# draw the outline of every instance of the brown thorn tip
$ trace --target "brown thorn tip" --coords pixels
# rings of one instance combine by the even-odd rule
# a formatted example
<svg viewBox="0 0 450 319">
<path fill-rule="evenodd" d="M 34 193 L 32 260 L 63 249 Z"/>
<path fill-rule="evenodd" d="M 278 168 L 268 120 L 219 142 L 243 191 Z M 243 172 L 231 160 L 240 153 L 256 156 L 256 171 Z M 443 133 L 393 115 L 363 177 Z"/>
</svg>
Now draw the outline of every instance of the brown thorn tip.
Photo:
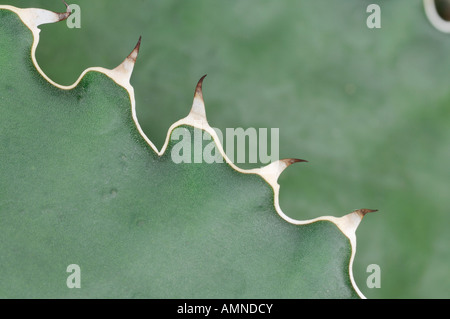
<svg viewBox="0 0 450 319">
<path fill-rule="evenodd" d="M 358 213 L 361 217 L 361 218 L 365 216 L 368 213 L 375 212 L 379 211 L 376 209 L 359 209 L 354 212 Z"/>
<path fill-rule="evenodd" d="M 65 3 L 66 8 L 66 12 L 60 13 L 56 13 L 58 16 L 58 21 L 62 21 L 66 19 L 71 15 L 71 11 L 69 9 L 69 5 L 63 0 L 64 5 Z"/>
<path fill-rule="evenodd" d="M 308 162 L 307 160 L 299 159 L 294 159 L 290 158 L 292 159 L 284 159 L 280 161 L 282 161 L 288 166 L 298 162 Z"/>
<path fill-rule="evenodd" d="M 202 93 L 202 85 L 204 78 L 208 75 L 206 74 L 202 76 L 198 82 L 195 90 L 195 95 L 193 96 L 199 96 L 197 97 L 203 98 Z"/>
<path fill-rule="evenodd" d="M 136 45 L 132 51 L 127 58 L 128 59 L 132 60 L 133 63 L 135 63 L 140 49 L 141 42 L 142 36 L 140 36 L 138 41 Z"/>
<path fill-rule="evenodd" d="M 70 15 L 72 13 L 68 12 L 63 12 L 65 13 L 57 13 L 58 17 L 58 21 L 62 21 L 67 19 Z"/>
<path fill-rule="evenodd" d="M 143 36 L 140 36 L 138 41 L 135 47 L 136 48 L 134 49 L 139 51 L 141 43 L 142 37 Z"/>
</svg>

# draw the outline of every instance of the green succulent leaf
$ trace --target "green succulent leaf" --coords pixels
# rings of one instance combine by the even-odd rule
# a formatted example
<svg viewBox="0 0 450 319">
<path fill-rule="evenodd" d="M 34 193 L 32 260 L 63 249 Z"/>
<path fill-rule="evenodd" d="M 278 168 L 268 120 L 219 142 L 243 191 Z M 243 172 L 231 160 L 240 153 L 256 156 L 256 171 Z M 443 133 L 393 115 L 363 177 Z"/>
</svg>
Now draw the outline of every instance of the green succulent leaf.
<svg viewBox="0 0 450 319">
<path fill-rule="evenodd" d="M 363 297 L 353 280 L 352 265 L 356 247 L 355 230 L 367 210 L 359 210 L 340 217 L 326 216 L 304 221 L 290 219 L 281 210 L 278 203 L 279 187 L 277 180 L 282 171 L 296 160 L 281 160 L 258 169 L 242 170 L 228 160 L 215 133 L 206 120 L 200 81 L 197 87 L 191 112 L 187 117 L 173 124 L 162 149 L 158 150 L 142 131 L 136 119 L 133 88 L 128 84 L 140 45 L 115 69 L 92 68 L 85 71 L 74 85 L 66 88 L 53 82 L 40 70 L 34 56 L 39 38 L 39 25 L 64 19 L 68 15 L 37 9 L 19 9 L 7 6 L 0 6 L 0 290 L 2 298 L 266 298 L 352 298 Z M 223 156 L 224 163 L 174 163 L 170 154 L 178 141 L 172 138 L 176 127 L 192 135 L 198 130 L 214 141 L 215 151 Z M 69 289 L 67 266 L 77 264 L 81 270 L 81 289 Z M 203 146 L 211 145 L 210 140 L 204 139 Z"/>
</svg>

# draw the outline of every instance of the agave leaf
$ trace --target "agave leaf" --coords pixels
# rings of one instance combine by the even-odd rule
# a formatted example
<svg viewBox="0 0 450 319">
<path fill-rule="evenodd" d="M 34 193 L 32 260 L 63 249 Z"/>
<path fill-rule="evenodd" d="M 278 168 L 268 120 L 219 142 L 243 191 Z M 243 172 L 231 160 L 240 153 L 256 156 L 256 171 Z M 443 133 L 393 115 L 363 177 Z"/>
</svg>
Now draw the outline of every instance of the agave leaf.
<svg viewBox="0 0 450 319">
<path fill-rule="evenodd" d="M 364 214 L 372 210 L 357 210 L 341 217 L 325 216 L 303 221 L 292 219 L 282 212 L 278 202 L 279 192 L 278 177 L 285 168 L 297 160 L 293 159 L 281 160 L 258 169 L 244 170 L 237 167 L 227 158 L 215 132 L 208 124 L 202 93 L 202 78 L 196 88 L 191 113 L 171 126 L 161 151 L 145 136 L 136 118 L 134 92 L 129 80 L 135 64 L 140 42 L 123 63 L 114 69 L 88 68 L 73 85 L 65 87 L 53 82 L 39 68 L 35 55 L 39 39 L 39 25 L 60 21 L 68 16 L 39 9 L 21 9 L 0 5 L 0 175 L 0 258 L 1 276 L 0 297 L 79 298 L 340 298 L 364 297 L 353 280 L 352 267 L 356 246 L 355 232 Z M 177 127 L 193 134 L 198 129 L 214 140 L 214 146 L 224 159 L 223 163 L 174 163 L 170 154 L 176 143 L 171 136 Z M 68 289 L 66 268 L 72 264 L 80 265 L 82 289 Z"/>
</svg>

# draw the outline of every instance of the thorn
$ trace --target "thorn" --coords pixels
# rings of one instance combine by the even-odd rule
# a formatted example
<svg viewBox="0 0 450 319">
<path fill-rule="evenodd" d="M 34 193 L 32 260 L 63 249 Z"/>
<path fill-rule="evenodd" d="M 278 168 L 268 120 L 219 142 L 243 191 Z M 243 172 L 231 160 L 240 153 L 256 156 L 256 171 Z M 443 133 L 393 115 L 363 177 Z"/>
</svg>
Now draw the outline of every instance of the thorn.
<svg viewBox="0 0 450 319">
<path fill-rule="evenodd" d="M 376 209 L 357 209 L 348 214 L 336 219 L 336 224 L 341 230 L 351 241 L 356 240 L 355 233 L 364 216 L 368 213 L 379 211 Z"/>
<path fill-rule="evenodd" d="M 282 159 L 281 161 L 285 163 L 287 167 L 295 163 L 300 162 L 308 162 L 307 160 L 299 159 Z"/>
<path fill-rule="evenodd" d="M 205 73 L 200 79 L 197 84 L 195 91 L 194 96 L 192 107 L 189 115 L 198 120 L 205 120 L 206 122 L 206 112 L 203 97 L 202 91 L 202 87 L 203 81 L 206 76 L 206 74 Z"/>
<path fill-rule="evenodd" d="M 141 37 L 140 37 L 136 45 L 130 54 L 125 58 L 123 62 L 114 69 L 114 71 L 122 77 L 126 83 L 130 80 L 139 51 L 141 42 Z"/>
<path fill-rule="evenodd" d="M 206 74 L 202 76 L 198 82 L 195 90 L 194 97 L 195 98 L 197 97 L 203 100 L 202 87 L 203 81 L 207 74 Z"/>
<path fill-rule="evenodd" d="M 291 165 L 295 163 L 302 162 L 308 162 L 307 160 L 291 158 L 287 159 L 282 159 L 278 161 L 277 161 L 273 163 L 277 163 L 276 166 L 278 169 L 277 175 L 278 174 L 277 179 L 285 169 Z M 282 163 L 284 164 L 281 164 Z"/>
<path fill-rule="evenodd" d="M 379 211 L 377 210 L 379 209 L 360 209 L 353 211 L 358 214 L 362 218 L 368 213 L 375 212 Z"/>
<path fill-rule="evenodd" d="M 62 13 L 56 13 L 58 18 L 57 22 L 59 22 L 67 19 L 71 14 L 71 12 L 66 12 Z"/>
<path fill-rule="evenodd" d="M 140 36 L 138 40 L 138 42 L 136 46 L 138 51 L 139 51 L 140 46 L 142 38 L 142 36 Z"/>
<path fill-rule="evenodd" d="M 131 52 L 127 58 L 128 59 L 135 63 L 140 49 L 141 42 L 142 36 L 140 36 L 138 41 L 135 47 L 132 52 Z"/>
<path fill-rule="evenodd" d="M 307 162 L 306 160 L 298 159 L 282 159 L 271 163 L 259 169 L 259 174 L 267 180 L 271 185 L 275 185 L 276 184 L 279 177 L 284 170 L 289 166 L 295 163 L 300 162 Z"/>
<path fill-rule="evenodd" d="M 65 20 L 66 19 L 71 15 L 71 10 L 70 12 L 69 5 L 63 0 L 61 1 L 65 4 L 66 8 L 66 12 L 60 13 L 56 13 L 58 16 L 58 22 L 61 21 Z"/>
</svg>

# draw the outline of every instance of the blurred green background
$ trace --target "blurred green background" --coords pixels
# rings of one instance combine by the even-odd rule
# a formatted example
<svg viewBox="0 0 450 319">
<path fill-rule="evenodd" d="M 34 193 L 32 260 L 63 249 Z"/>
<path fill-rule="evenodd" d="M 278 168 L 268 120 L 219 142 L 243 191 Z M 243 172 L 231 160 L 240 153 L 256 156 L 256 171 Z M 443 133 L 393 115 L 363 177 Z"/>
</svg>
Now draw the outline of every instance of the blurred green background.
<svg viewBox="0 0 450 319">
<path fill-rule="evenodd" d="M 196 82 L 204 74 L 209 74 L 204 83 L 204 95 L 209 123 L 223 131 L 227 128 L 280 128 L 280 158 L 293 157 L 308 159 L 310 163 L 293 165 L 280 176 L 280 206 L 286 214 L 299 219 L 328 215 L 340 216 L 359 208 L 377 208 L 381 212 L 367 215 L 357 231 L 358 247 L 353 269 L 358 288 L 369 298 L 450 298 L 449 208 L 450 204 L 450 102 L 449 69 L 450 35 L 437 31 L 426 18 L 421 0 L 367 1 L 360 0 L 248 1 L 166 0 L 162 1 L 74 0 L 81 8 L 81 29 L 70 29 L 64 23 L 42 26 L 41 41 L 36 53 L 39 64 L 54 81 L 66 85 L 72 84 L 86 67 L 97 66 L 113 68 L 122 62 L 142 35 L 141 50 L 131 82 L 135 89 L 138 118 L 145 132 L 158 148 L 162 146 L 169 126 L 189 112 Z M 58 11 L 66 10 L 59 0 L 11 0 L 0 2 L 21 7 L 38 7 Z M 371 2 L 381 6 L 381 29 L 368 29 L 366 8 Z M 381 288 L 367 288 L 367 266 L 374 263 L 381 266 Z"/>
</svg>

